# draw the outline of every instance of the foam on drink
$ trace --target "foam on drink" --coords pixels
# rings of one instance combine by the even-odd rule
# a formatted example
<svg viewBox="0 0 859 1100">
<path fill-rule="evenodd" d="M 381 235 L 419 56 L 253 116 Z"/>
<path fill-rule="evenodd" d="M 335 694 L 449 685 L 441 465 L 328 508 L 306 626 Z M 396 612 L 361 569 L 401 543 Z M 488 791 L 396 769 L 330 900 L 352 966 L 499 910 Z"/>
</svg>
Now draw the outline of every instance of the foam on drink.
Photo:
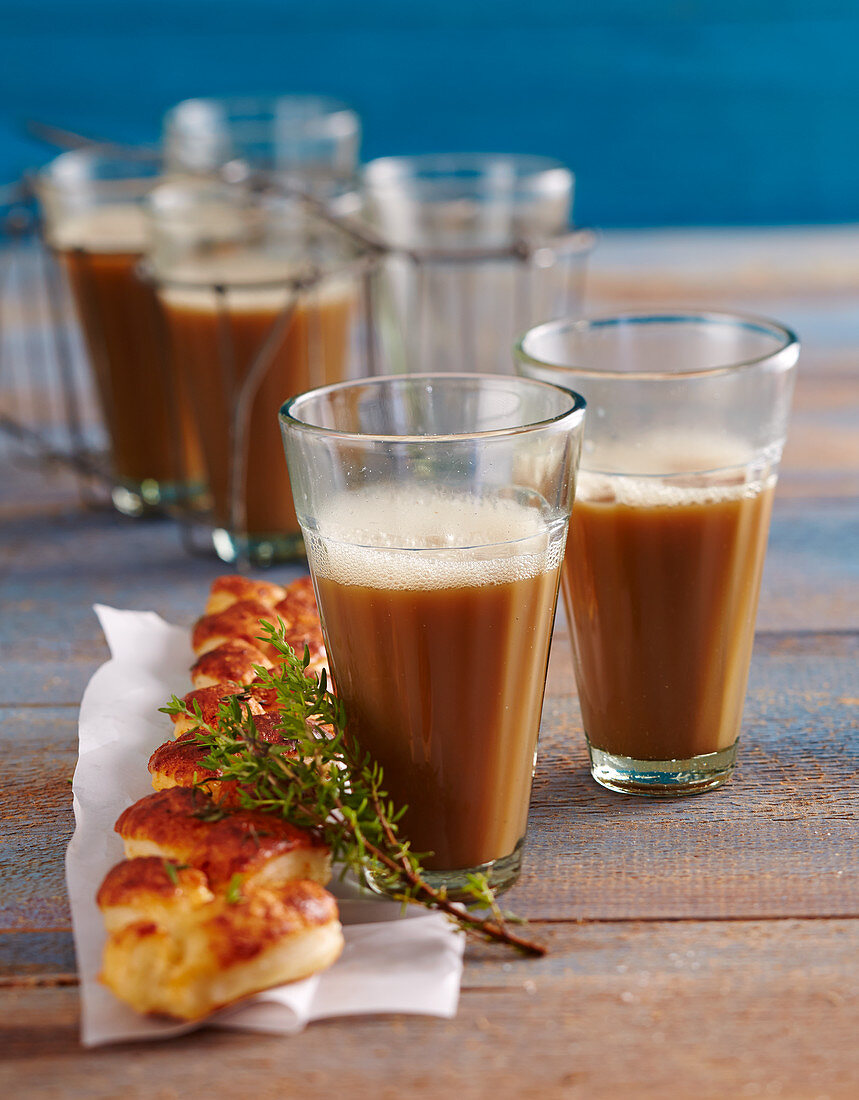
<svg viewBox="0 0 859 1100">
<path fill-rule="evenodd" d="M 552 534 L 550 527 L 564 526 L 561 519 L 550 525 L 543 510 L 510 498 L 477 499 L 470 495 L 432 490 L 417 494 L 394 485 L 378 485 L 339 496 L 335 507 L 318 511 L 318 536 L 309 539 L 315 572 L 339 583 L 396 589 L 425 589 L 510 583 L 532 577 L 559 566 L 564 543 Z"/>
<path fill-rule="evenodd" d="M 577 499 L 584 502 L 615 503 L 633 508 L 659 508 L 709 504 L 753 498 L 776 479 L 771 475 L 764 479 L 746 480 L 741 470 L 735 475 L 736 481 L 726 484 L 723 480 L 710 482 L 702 475 L 683 475 L 670 480 L 655 476 L 647 478 L 619 475 L 614 476 L 586 473 L 580 474 L 577 490 Z"/>
<path fill-rule="evenodd" d="M 162 293 L 163 300 L 173 308 L 207 311 L 225 308 L 247 312 L 277 313 L 295 299 L 297 292 L 293 285 L 308 277 L 307 267 L 277 256 L 238 251 L 231 248 L 223 255 L 202 260 L 197 258 L 187 259 L 170 267 Z M 355 294 L 351 281 L 333 276 L 314 286 L 308 296 L 316 307 L 352 304 Z"/>
<path fill-rule="evenodd" d="M 145 215 L 140 206 L 131 203 L 102 205 L 77 214 L 68 215 L 49 226 L 47 237 L 51 246 L 58 250 L 67 250 L 81 248 L 104 253 L 132 253 L 141 254 L 146 250 L 148 237 Z"/>
</svg>

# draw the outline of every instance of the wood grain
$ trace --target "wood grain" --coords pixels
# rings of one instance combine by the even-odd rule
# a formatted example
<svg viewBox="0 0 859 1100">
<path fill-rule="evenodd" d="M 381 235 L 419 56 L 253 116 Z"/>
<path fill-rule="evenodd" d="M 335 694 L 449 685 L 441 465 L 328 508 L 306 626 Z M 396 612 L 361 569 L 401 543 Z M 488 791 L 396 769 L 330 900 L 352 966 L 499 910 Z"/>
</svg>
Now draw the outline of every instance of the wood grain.
<svg viewBox="0 0 859 1100">
<path fill-rule="evenodd" d="M 63 988 L 0 990 L 0 1082 L 29 1097 L 195 1096 L 201 1094 L 271 1097 L 331 1096 L 400 1098 L 404 1095 L 477 1097 L 722 1098 L 727 1096 L 824 1097 L 833 1100 L 855 1096 L 855 1075 L 859 1068 L 854 1032 L 859 1021 L 856 922 L 781 921 L 765 922 L 556 925 L 539 929 L 552 948 L 545 961 L 518 961 L 488 950 L 470 955 L 457 1020 L 379 1017 L 317 1024 L 292 1039 L 206 1031 L 156 1046 L 123 1046 L 86 1053 L 78 1048 L 76 990 Z"/>
<path fill-rule="evenodd" d="M 572 685 L 568 643 L 562 638 L 553 657 L 553 693 L 547 699 L 531 810 L 525 868 L 520 884 L 508 895 L 511 908 L 534 920 L 614 920 L 826 916 L 859 915 L 859 865 L 855 857 L 856 815 L 859 768 L 859 702 L 855 697 L 859 636 L 851 634 L 760 635 L 755 652 L 740 763 L 730 785 L 695 799 L 659 803 L 619 797 L 601 789 L 590 779 Z M 16 884 L 0 901 L 0 930 L 32 934 L 68 930 L 62 851 L 73 827 L 68 783 L 75 761 L 76 714 L 73 708 L 8 708 L 0 735 L 0 748 L 9 763 L 2 815 L 10 835 L 0 855 L 0 877 Z M 20 947 L 29 975 L 67 974 L 71 947 L 58 935 L 50 940 L 31 939 Z M 0 948 L 0 975 L 14 972 L 15 949 L 6 962 Z"/>
<path fill-rule="evenodd" d="M 78 1046 L 74 956 L 63 877 L 63 853 L 73 825 L 68 779 L 75 765 L 77 705 L 88 678 L 108 654 L 90 605 L 96 601 L 157 611 L 170 621 L 190 625 L 222 564 L 185 555 L 176 528 L 165 522 L 131 522 L 104 510 L 81 510 L 73 482 L 20 461 L 4 468 L 0 482 L 0 756 L 3 760 L 0 845 L 0 1096 L 37 1097 L 307 1096 L 528 1097 L 720 1097 L 852 1098 L 858 1077 L 859 862 L 856 853 L 859 728 L 859 320 L 854 301 L 833 275 L 830 237 L 796 233 L 609 238 L 595 270 L 595 288 L 610 308 L 656 299 L 769 313 L 795 325 L 805 341 L 792 429 L 774 510 L 738 768 L 729 786 L 694 799 L 658 802 L 619 797 L 597 787 L 589 777 L 563 616 L 553 645 L 524 873 L 508 904 L 531 919 L 551 953 L 538 963 L 472 947 L 467 952 L 460 1012 L 456 1020 L 377 1018 L 324 1022 L 291 1039 L 206 1031 L 169 1043 L 85 1053 Z M 267 575 L 285 583 L 300 571 L 290 566 Z"/>
<path fill-rule="evenodd" d="M 135 523 L 104 512 L 82 512 L 66 495 L 64 508 L 56 514 L 17 518 L 0 508 L 3 536 L 0 563 L 0 704 L 73 703 L 79 701 L 88 678 L 108 654 L 91 606 L 96 602 L 156 611 L 171 622 L 190 625 L 198 615 L 209 584 L 224 569 L 218 562 L 186 556 L 173 526 L 159 520 Z M 815 501 L 779 497 L 775 505 L 758 619 L 759 630 L 831 630 L 855 628 L 859 615 L 859 497 Z M 302 571 L 298 565 L 271 570 L 271 578 L 286 584 Z M 35 471 L 26 471 L 18 484 L 25 499 L 37 478 Z"/>
</svg>

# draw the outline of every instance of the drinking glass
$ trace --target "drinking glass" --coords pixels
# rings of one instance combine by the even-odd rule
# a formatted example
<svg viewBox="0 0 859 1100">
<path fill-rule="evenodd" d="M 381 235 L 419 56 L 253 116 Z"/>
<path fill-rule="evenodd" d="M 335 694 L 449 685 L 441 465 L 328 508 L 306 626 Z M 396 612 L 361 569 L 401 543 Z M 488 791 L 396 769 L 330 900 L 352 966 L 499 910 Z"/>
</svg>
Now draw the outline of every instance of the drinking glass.
<svg viewBox="0 0 859 1100">
<path fill-rule="evenodd" d="M 150 195 L 151 245 L 147 263 L 161 310 L 161 328 L 172 371 L 182 380 L 201 443 L 206 479 L 212 502 L 211 520 L 213 548 L 224 561 L 249 561 L 261 565 L 303 557 L 304 547 L 294 509 L 276 415 L 285 398 L 312 387 L 343 380 L 364 368 L 353 336 L 368 260 L 349 237 L 278 192 L 200 179 L 164 183 Z"/>
<path fill-rule="evenodd" d="M 330 97 L 309 95 L 283 95 L 258 97 L 198 98 L 182 101 L 167 112 L 163 122 L 163 143 L 166 166 L 174 172 L 209 175 L 219 174 L 232 183 L 253 174 L 263 174 L 285 186 L 294 186 L 348 213 L 356 209 L 355 177 L 360 140 L 360 119 L 346 104 Z"/>
<path fill-rule="evenodd" d="M 383 350 L 388 371 L 486 371 L 512 374 L 509 349 L 515 335 L 532 323 L 574 313 L 580 306 L 585 260 L 594 240 L 588 231 L 569 231 L 574 187 L 573 173 L 561 163 L 546 157 L 491 154 L 445 154 L 375 159 L 365 166 L 363 174 L 365 213 L 389 251 L 377 309 L 382 320 Z"/>
<path fill-rule="evenodd" d="M 139 276 L 138 266 L 148 244 L 143 202 L 160 177 L 161 163 L 149 153 L 120 155 L 87 148 L 61 154 L 40 172 L 37 183 L 46 239 L 66 275 L 79 317 L 111 447 L 114 505 L 125 514 L 137 515 L 153 507 L 185 502 L 200 491 L 201 465 L 197 438 L 165 363 L 155 333 L 155 304 L 151 289 Z"/>
<path fill-rule="evenodd" d="M 634 315 L 544 324 L 524 334 L 515 355 L 522 374 L 582 390 L 590 410 L 562 583 L 572 640 L 576 679 L 593 778 L 611 790 L 642 795 L 684 795 L 720 786 L 729 779 L 735 763 L 774 488 L 787 425 L 799 345 L 794 334 L 775 322 L 715 312 Z"/>
<path fill-rule="evenodd" d="M 408 807 L 400 827 L 415 851 L 425 852 L 430 881 L 458 897 L 472 873 L 484 872 L 495 889 L 508 888 L 519 875 L 557 593 L 584 415 L 584 401 L 564 389 L 514 377 L 446 374 L 385 377 L 324 388 L 293 398 L 280 413 L 296 508 L 302 526 L 334 680 L 346 709 L 348 733 L 383 766 L 385 787 L 397 805 Z"/>
</svg>

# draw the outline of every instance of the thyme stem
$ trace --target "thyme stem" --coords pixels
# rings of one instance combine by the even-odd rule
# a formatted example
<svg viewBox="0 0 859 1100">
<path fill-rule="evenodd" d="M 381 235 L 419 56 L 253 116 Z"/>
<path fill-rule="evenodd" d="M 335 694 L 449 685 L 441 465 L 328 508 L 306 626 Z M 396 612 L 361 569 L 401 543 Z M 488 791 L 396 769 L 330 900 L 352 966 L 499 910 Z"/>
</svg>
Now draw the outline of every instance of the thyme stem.
<svg viewBox="0 0 859 1100">
<path fill-rule="evenodd" d="M 405 904 L 418 904 L 441 912 L 467 933 L 487 941 L 505 944 L 527 955 L 543 956 L 545 947 L 513 931 L 507 923 L 513 918 L 501 910 L 485 875 L 473 875 L 466 891 L 474 904 L 490 911 L 488 917 L 448 898 L 445 890 L 427 882 L 420 857 L 399 834 L 398 823 L 406 807 L 395 808 L 383 788 L 382 770 L 348 734 L 343 702 L 327 690 L 326 676 L 306 675 L 309 651 L 300 660 L 284 639 L 284 627 L 263 623 L 264 640 L 276 646 L 283 659 L 279 669 L 256 669 L 261 687 L 275 690 L 279 707 L 281 737 L 297 742 L 296 748 L 260 739 L 246 699 L 233 695 L 222 700 L 216 723 L 204 723 L 198 705 L 190 708 L 174 697 L 164 711 L 184 714 L 196 720 L 195 737 L 209 750 L 204 765 L 218 773 L 220 782 L 238 782 L 242 806 L 279 814 L 296 825 L 319 833 L 331 849 L 333 860 L 374 883 L 384 893 Z"/>
</svg>

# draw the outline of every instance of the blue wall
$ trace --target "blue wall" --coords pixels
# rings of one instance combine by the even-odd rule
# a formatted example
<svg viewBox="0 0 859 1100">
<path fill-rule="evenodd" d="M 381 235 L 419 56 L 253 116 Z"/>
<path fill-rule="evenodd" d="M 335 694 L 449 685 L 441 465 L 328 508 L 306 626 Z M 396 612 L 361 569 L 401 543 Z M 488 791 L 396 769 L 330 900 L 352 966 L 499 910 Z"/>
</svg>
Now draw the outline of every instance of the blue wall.
<svg viewBox="0 0 859 1100">
<path fill-rule="evenodd" d="M 326 92 L 349 100 L 364 117 L 366 158 L 387 153 L 453 149 L 528 151 L 557 155 L 579 173 L 578 220 L 602 226 L 859 221 L 859 3 L 820 0 L 357 0 L 0 0 L 0 179 L 50 155 L 46 148 L 16 136 L 21 120 L 31 116 L 123 139 L 154 138 L 162 109 L 189 95 L 283 90 Z"/>
</svg>

